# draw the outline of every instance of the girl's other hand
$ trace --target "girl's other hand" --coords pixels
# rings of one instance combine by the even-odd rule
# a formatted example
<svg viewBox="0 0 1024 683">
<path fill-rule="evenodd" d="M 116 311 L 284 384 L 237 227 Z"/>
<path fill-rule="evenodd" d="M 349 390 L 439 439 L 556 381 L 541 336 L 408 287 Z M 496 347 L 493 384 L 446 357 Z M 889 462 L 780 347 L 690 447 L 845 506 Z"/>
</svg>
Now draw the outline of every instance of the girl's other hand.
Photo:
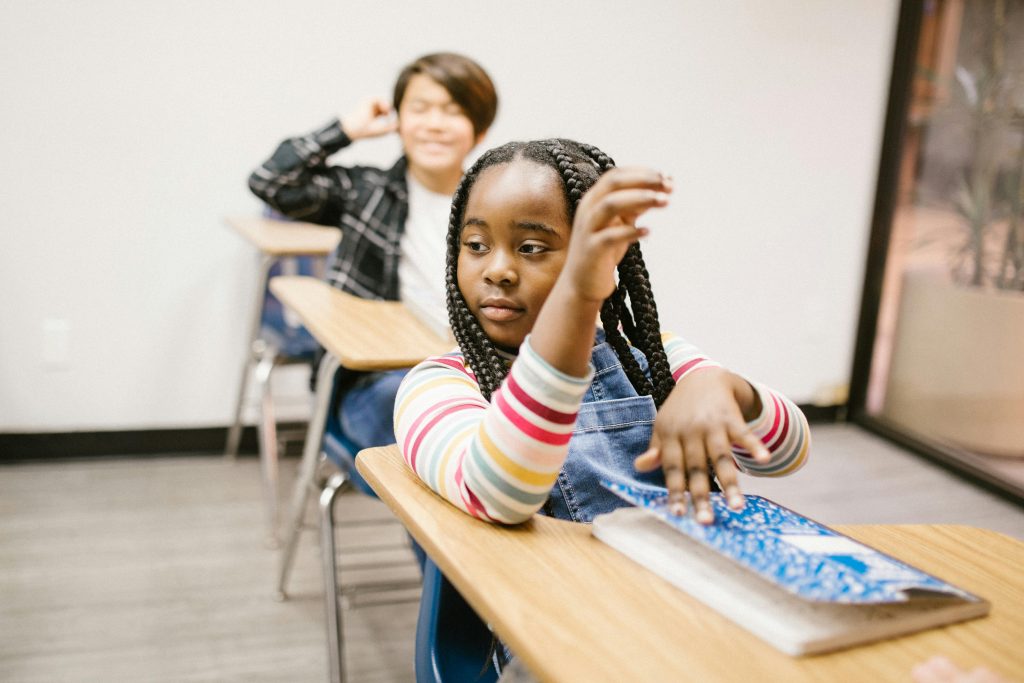
<svg viewBox="0 0 1024 683">
<path fill-rule="evenodd" d="M 630 245 L 648 234 L 648 230 L 635 225 L 637 219 L 650 208 L 665 206 L 672 188 L 671 179 L 652 169 L 637 167 L 619 167 L 607 171 L 582 198 L 575 215 L 568 255 L 561 277 L 572 287 L 575 294 L 586 301 L 601 302 L 613 292 L 615 287 L 615 269 Z"/>
<path fill-rule="evenodd" d="M 393 114 L 393 106 L 384 99 L 376 98 L 370 98 L 362 102 L 352 111 L 342 118 L 342 129 L 350 140 L 355 140 L 380 136 L 397 131 L 398 127 L 398 120 Z"/>
<path fill-rule="evenodd" d="M 709 524 L 715 520 L 710 500 L 710 482 L 708 466 L 710 460 L 730 509 L 741 510 L 745 502 L 738 484 L 738 472 L 732 453 L 732 444 L 745 448 L 759 464 L 770 460 L 768 449 L 747 427 L 747 419 L 754 417 L 760 412 L 760 403 L 756 393 L 746 380 L 722 368 L 708 367 L 695 371 L 681 379 L 658 411 L 649 448 L 634 461 L 636 469 L 644 473 L 662 466 L 669 495 L 670 510 L 679 516 L 686 513 L 685 492 L 689 489 L 698 523 Z"/>
</svg>

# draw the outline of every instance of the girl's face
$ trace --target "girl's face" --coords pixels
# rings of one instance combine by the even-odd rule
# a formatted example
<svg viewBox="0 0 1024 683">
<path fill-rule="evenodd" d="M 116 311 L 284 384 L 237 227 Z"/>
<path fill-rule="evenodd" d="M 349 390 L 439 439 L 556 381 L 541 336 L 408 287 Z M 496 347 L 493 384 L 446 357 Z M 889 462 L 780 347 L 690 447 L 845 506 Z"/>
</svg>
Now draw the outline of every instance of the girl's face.
<svg viewBox="0 0 1024 683">
<path fill-rule="evenodd" d="M 522 158 L 508 163 L 487 168 L 478 177 L 469 194 L 463 220 L 457 269 L 458 286 L 470 309 L 490 339 L 500 347 L 516 350 L 530 331 L 565 262 L 571 232 L 561 179 L 554 169 Z"/>
</svg>

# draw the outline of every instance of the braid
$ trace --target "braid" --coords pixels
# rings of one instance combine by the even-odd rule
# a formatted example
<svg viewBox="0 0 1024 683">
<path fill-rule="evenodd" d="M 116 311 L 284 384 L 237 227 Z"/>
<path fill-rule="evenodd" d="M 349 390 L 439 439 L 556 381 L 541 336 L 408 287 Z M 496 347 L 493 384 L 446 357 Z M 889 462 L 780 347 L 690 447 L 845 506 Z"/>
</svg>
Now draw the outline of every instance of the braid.
<svg viewBox="0 0 1024 683">
<path fill-rule="evenodd" d="M 619 266 L 620 284 L 625 286 L 629 296 L 634 330 L 629 333 L 632 341 L 648 360 L 653 387 L 652 396 L 659 407 L 675 386 L 665 349 L 661 339 L 661 327 L 648 273 L 639 245 L 634 243 L 627 251 Z"/>
<path fill-rule="evenodd" d="M 482 393 L 488 401 L 507 373 L 507 368 L 492 342 L 488 339 L 479 322 L 469 308 L 457 284 L 457 266 L 460 247 L 461 224 L 469 191 L 482 169 L 487 167 L 488 154 L 497 155 L 489 153 L 483 156 L 463 177 L 453 196 L 447 239 L 446 260 L 446 295 L 450 326 L 467 363 L 475 374 Z"/>
<path fill-rule="evenodd" d="M 639 395 L 653 395 L 653 387 L 634 356 L 630 350 L 627 338 L 623 336 L 619 328 L 620 318 L 619 306 L 615 302 L 615 293 L 601 305 L 601 318 L 607 340 L 619 359 L 628 378 Z"/>
<path fill-rule="evenodd" d="M 446 266 L 446 294 L 451 328 L 468 365 L 475 374 L 483 396 L 488 400 L 507 375 L 508 365 L 469 308 L 458 286 L 457 272 L 463 218 L 469 194 L 480 173 L 487 168 L 524 158 L 544 166 L 553 167 L 562 179 L 569 224 L 573 221 L 579 201 L 600 175 L 614 167 L 614 161 L 597 147 L 565 139 L 552 139 L 542 141 L 509 143 L 484 153 L 465 174 L 453 196 L 447 239 Z M 602 305 L 600 315 L 607 340 L 619 359 L 626 374 L 638 394 L 652 396 L 657 406 L 661 405 L 674 385 L 666 354 L 660 336 L 660 326 L 647 271 L 638 244 L 632 244 L 618 266 L 619 285 Z M 632 343 L 648 360 L 651 380 L 643 371 L 630 349 Z"/>
</svg>

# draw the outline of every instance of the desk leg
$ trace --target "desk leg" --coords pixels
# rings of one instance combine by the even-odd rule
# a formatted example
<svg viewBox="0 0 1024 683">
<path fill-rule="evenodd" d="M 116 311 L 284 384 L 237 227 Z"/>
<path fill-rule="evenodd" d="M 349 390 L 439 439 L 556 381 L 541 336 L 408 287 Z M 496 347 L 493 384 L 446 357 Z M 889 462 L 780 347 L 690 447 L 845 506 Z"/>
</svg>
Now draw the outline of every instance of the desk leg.
<svg viewBox="0 0 1024 683">
<path fill-rule="evenodd" d="M 264 255 L 260 261 L 257 289 L 257 299 L 250 325 L 249 341 L 243 365 L 233 424 L 229 429 L 225 452 L 226 457 L 233 459 L 237 456 L 242 430 L 242 413 L 247 392 L 249 379 L 259 350 L 259 336 L 268 279 L 270 270 L 277 261 L 276 257 Z"/>
<path fill-rule="evenodd" d="M 278 444 L 275 415 L 270 380 L 278 356 L 277 349 L 264 344 L 253 374 L 259 387 L 261 411 L 259 423 L 259 451 L 267 517 L 269 542 L 272 547 L 277 547 L 278 511 Z"/>
<path fill-rule="evenodd" d="M 328 654 L 329 682 L 344 683 L 345 675 L 344 647 L 342 613 L 339 604 L 339 596 L 333 514 L 335 500 L 348 481 L 347 475 L 338 473 L 332 476 L 320 495 L 319 503 L 320 511 L 321 551 L 322 568 L 325 591 L 325 602 Z"/>
<path fill-rule="evenodd" d="M 302 459 L 293 492 L 285 542 L 283 547 L 277 587 L 277 598 L 283 600 L 286 596 L 286 586 L 304 519 L 310 491 L 315 483 L 316 469 L 320 459 L 324 432 L 334 381 L 334 376 L 340 364 L 337 358 L 328 353 L 323 357 L 318 371 L 315 404 L 307 432 Z"/>
</svg>

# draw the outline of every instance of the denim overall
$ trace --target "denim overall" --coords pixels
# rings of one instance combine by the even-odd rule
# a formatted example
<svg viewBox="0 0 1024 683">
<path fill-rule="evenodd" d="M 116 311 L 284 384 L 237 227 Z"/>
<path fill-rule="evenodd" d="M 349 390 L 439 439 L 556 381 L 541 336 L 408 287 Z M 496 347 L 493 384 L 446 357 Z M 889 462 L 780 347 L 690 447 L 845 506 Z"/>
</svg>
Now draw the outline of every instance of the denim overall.
<svg viewBox="0 0 1024 683">
<path fill-rule="evenodd" d="M 594 378 L 583 399 L 569 446 L 568 455 L 544 509 L 544 514 L 569 521 L 591 523 L 596 516 L 628 504 L 600 485 L 600 479 L 626 480 L 664 487 L 664 477 L 660 468 L 651 473 L 638 473 L 633 466 L 633 460 L 648 448 L 657 409 L 651 396 L 637 394 L 614 351 L 604 337 L 603 331 L 598 330 L 591 360 L 595 370 Z M 630 347 L 642 370 L 649 375 L 647 360 L 638 350 Z"/>
</svg>

